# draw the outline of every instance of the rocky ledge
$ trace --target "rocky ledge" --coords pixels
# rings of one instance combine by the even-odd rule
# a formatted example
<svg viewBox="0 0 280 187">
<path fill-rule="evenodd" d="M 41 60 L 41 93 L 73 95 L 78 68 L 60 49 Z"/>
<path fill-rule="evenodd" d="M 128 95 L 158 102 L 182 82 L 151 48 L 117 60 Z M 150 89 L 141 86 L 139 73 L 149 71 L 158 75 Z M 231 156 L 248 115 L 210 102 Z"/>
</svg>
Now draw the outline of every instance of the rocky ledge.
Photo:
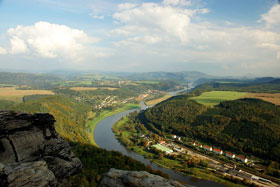
<svg viewBox="0 0 280 187">
<path fill-rule="evenodd" d="M 82 165 L 79 159 L 71 152 L 69 144 L 57 134 L 54 128 L 54 124 L 55 120 L 53 116 L 49 114 L 29 114 L 10 111 L 0 111 L 0 186 L 56 186 L 64 180 L 81 171 Z"/>
<path fill-rule="evenodd" d="M 166 179 L 157 175 L 154 175 L 149 173 L 145 171 L 126 171 L 114 169 L 112 168 L 103 178 L 99 186 L 100 187 L 125 187 L 127 186 L 134 187 L 183 187 L 187 186 L 180 183 L 176 181 L 174 181 L 170 179 Z"/>
</svg>

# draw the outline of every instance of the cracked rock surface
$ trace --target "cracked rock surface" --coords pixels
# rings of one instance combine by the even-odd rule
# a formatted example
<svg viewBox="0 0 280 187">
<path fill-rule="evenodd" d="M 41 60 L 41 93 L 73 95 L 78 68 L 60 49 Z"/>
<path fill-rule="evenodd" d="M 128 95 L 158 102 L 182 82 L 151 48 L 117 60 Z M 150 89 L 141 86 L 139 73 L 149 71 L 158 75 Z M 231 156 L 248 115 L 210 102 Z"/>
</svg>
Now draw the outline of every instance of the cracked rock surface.
<svg viewBox="0 0 280 187">
<path fill-rule="evenodd" d="M 125 186 L 134 187 L 183 187 L 187 186 L 180 183 L 176 181 L 170 179 L 166 179 L 157 175 L 154 175 L 149 173 L 145 171 L 127 171 L 114 169 L 112 168 L 103 178 L 99 186 L 100 187 L 127 187 Z"/>
<path fill-rule="evenodd" d="M 80 161 L 71 151 L 70 145 L 57 134 L 54 128 L 54 124 L 55 120 L 53 116 L 49 114 L 29 114 L 10 111 L 0 111 L 0 186 L 55 186 L 60 182 L 81 171 L 82 165 Z"/>
</svg>

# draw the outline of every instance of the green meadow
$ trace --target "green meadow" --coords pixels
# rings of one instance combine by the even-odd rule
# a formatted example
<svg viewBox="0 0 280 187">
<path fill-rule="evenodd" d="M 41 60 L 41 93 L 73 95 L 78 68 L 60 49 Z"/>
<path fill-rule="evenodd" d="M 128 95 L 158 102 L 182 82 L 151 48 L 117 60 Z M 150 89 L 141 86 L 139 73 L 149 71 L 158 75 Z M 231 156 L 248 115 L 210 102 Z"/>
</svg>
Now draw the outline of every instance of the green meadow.
<svg viewBox="0 0 280 187">
<path fill-rule="evenodd" d="M 213 106 L 218 104 L 221 102 L 229 100 L 233 100 L 238 99 L 242 97 L 243 97 L 248 94 L 247 92 L 243 92 L 227 91 L 211 91 L 209 92 L 205 92 L 200 95 L 200 96 L 189 98 L 196 101 L 201 104 L 209 106 Z"/>
</svg>

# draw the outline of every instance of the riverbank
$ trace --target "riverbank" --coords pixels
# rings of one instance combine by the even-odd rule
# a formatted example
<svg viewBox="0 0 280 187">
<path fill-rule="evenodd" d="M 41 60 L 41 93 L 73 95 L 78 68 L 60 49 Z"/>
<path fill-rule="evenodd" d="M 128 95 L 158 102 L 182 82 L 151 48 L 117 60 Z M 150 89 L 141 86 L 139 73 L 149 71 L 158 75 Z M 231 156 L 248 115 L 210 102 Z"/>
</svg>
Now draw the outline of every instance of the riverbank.
<svg viewBox="0 0 280 187">
<path fill-rule="evenodd" d="M 97 124 L 104 119 L 115 114 L 123 112 L 129 110 L 133 109 L 140 108 L 140 104 L 135 104 L 129 103 L 120 108 L 118 108 L 115 110 L 105 110 L 100 114 L 96 117 L 95 116 L 92 120 L 88 120 L 86 124 L 86 127 L 88 127 L 88 131 L 90 142 L 93 145 L 97 147 L 99 147 L 97 143 L 95 142 L 94 135 L 94 131 Z M 89 116 L 92 114 L 89 114 L 88 119 L 91 119 L 92 116 Z"/>
<path fill-rule="evenodd" d="M 157 164 L 158 165 L 189 176 L 201 179 L 208 180 L 222 184 L 228 186 L 234 186 L 239 187 L 244 186 L 244 182 L 242 185 L 242 181 L 236 180 L 222 175 L 215 172 L 212 172 L 208 165 L 207 161 L 194 159 L 192 156 L 187 153 L 181 155 L 176 153 L 171 155 L 166 155 L 163 153 L 155 150 L 150 146 L 157 142 L 153 140 L 146 140 L 141 138 L 141 134 L 145 134 L 145 132 L 140 132 L 136 130 L 140 130 L 129 121 L 129 117 L 126 116 L 113 125 L 112 129 L 116 137 L 127 149 L 132 151 Z M 149 141 L 151 145 L 146 145 Z"/>
</svg>

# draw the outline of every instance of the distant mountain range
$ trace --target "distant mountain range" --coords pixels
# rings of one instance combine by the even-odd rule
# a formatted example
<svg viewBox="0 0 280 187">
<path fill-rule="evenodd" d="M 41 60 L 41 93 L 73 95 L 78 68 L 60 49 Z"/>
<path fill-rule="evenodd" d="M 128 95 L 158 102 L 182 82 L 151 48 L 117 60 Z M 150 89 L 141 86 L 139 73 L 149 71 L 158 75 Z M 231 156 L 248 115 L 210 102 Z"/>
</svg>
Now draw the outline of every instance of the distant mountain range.
<svg viewBox="0 0 280 187">
<path fill-rule="evenodd" d="M 144 81 L 155 80 L 159 81 L 166 80 L 172 80 L 187 84 L 192 82 L 197 85 L 208 83 L 221 82 L 238 83 L 247 84 L 253 84 L 279 82 L 280 80 L 279 78 L 269 77 L 264 77 L 251 79 L 245 78 L 221 77 L 209 75 L 198 71 L 167 72 L 147 72 L 143 73 L 121 72 L 105 72 L 89 71 L 85 72 L 75 71 L 70 71 L 67 70 L 63 71 L 55 71 L 47 73 L 30 73 L 8 72 L 0 72 L 0 84 L 23 84 L 41 82 L 50 82 L 62 80 L 81 80 L 85 77 L 92 77 L 90 79 L 94 80 L 96 77 L 100 77 L 103 79 L 111 80 L 121 79 L 136 81 Z"/>
</svg>

